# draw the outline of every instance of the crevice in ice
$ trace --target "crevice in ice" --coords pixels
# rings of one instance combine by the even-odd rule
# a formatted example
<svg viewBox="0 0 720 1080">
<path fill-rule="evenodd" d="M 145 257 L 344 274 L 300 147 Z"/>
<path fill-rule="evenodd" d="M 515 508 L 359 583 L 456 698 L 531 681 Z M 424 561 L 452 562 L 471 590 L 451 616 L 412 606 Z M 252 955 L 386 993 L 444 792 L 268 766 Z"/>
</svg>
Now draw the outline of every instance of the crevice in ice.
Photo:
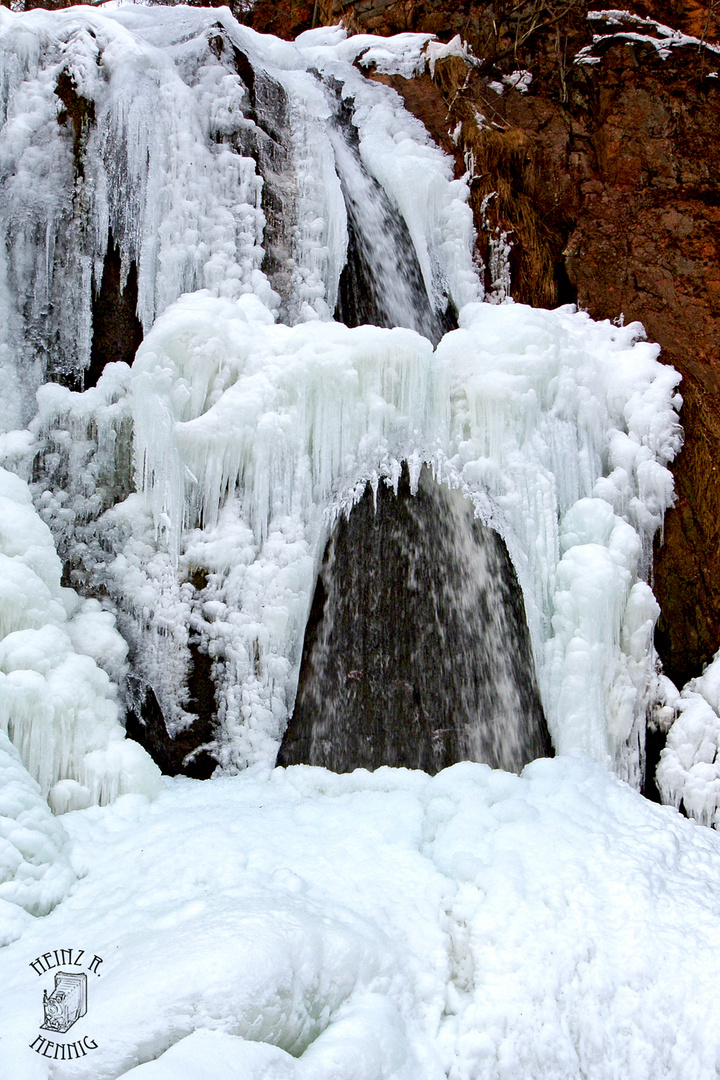
<svg viewBox="0 0 720 1080">
<path fill-rule="evenodd" d="M 62 107 L 59 111 L 57 117 L 58 124 L 63 125 L 70 123 L 72 127 L 73 150 L 76 178 L 83 179 L 85 174 L 84 157 L 91 128 L 95 122 L 95 109 L 93 101 L 80 93 L 72 74 L 66 70 L 61 70 L 55 86 L 55 94 L 62 103 Z"/>
<path fill-rule="evenodd" d="M 673 491 L 666 464 L 679 445 L 675 372 L 656 363 L 657 348 L 637 340 L 638 328 L 598 324 L 568 308 L 552 313 L 510 305 L 467 305 L 461 316 L 462 328 L 446 335 L 433 353 L 430 342 L 410 330 L 317 323 L 281 327 L 255 297 L 233 303 L 201 294 L 179 300 L 144 340 L 132 369 L 110 364 L 95 389 L 79 395 L 50 386 L 41 392 L 41 414 L 33 428 L 47 445 L 35 494 L 72 573 L 86 574 L 86 588 L 114 606 L 140 689 L 150 687 L 171 738 L 194 724 L 189 686 L 191 640 L 212 660 L 218 727 L 200 740 L 226 770 L 273 760 L 294 702 L 304 633 L 320 563 L 333 521 L 363 498 L 368 480 L 380 497 L 384 477 L 396 485 L 407 460 L 413 487 L 427 461 L 439 479 L 464 492 L 482 521 L 503 535 L 522 589 L 541 697 L 556 750 L 582 749 L 639 784 L 644 752 L 644 716 L 656 684 L 651 634 L 657 607 L 645 582 L 653 536 Z M 130 430 L 139 491 L 114 502 L 112 469 L 125 466 Z"/>
<path fill-rule="evenodd" d="M 74 385 L 71 389 L 87 389 L 95 386 L 106 365 L 112 362 L 122 362 L 131 365 L 138 347 L 143 339 L 143 327 L 137 315 L 138 295 L 137 264 L 132 260 L 124 269 L 120 249 L 109 230 L 102 276 L 99 291 L 94 294 L 92 300 L 92 340 L 89 365 L 82 377 L 82 386 Z"/>
</svg>

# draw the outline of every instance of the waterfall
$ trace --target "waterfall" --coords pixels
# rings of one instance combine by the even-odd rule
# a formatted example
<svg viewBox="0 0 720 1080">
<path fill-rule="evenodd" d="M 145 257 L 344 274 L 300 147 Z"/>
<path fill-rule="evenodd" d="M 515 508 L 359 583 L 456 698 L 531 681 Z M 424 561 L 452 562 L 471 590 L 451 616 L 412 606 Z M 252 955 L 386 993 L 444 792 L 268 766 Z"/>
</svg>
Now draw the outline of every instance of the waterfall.
<svg viewBox="0 0 720 1080">
<path fill-rule="evenodd" d="M 383 43 L 323 27 L 287 44 L 240 27 L 227 10 L 135 6 L 16 15 L 2 8 L 0 244 L 0 462 L 30 485 L 16 496 L 58 556 L 42 578 L 52 603 L 24 608 L 7 636 L 60 627 L 64 649 L 97 665 L 83 676 L 107 705 L 106 742 L 122 738 L 118 716 L 170 772 L 271 768 L 287 730 L 280 761 L 307 760 L 345 769 L 393 762 L 435 770 L 464 756 L 513 770 L 549 750 L 583 750 L 638 786 L 643 774 L 645 715 L 658 693 L 651 636 L 658 609 L 648 584 L 653 540 L 673 493 L 667 465 L 679 447 L 677 374 L 661 366 L 639 327 L 596 323 L 568 306 L 555 312 L 481 303 L 468 185 L 393 91 L 358 70 L 372 54 L 388 73 L 414 71 L 424 39 L 407 34 Z M 104 780 L 63 766 L 60 752 L 55 776 L 64 809 L 97 797 Z M 35 712 L 20 687 L 2 724 L 27 748 Z M 133 789 L 132 750 L 114 767 L 105 749 L 109 791 Z M 42 651 L 12 650 L 0 681 L 19 663 L 42 670 Z M 46 693 L 61 745 L 69 719 Z M 6 558 L 19 560 L 24 531 L 3 540 Z"/>
<path fill-rule="evenodd" d="M 472 760 L 515 771 L 551 750 L 536 681 L 522 596 L 504 542 L 474 516 L 472 505 L 458 492 L 437 483 L 426 466 L 421 472 L 416 493 L 411 495 L 408 467 L 404 468 L 396 493 L 381 483 L 374 498 L 370 486 L 348 516 L 339 521 L 326 548 L 305 636 L 298 694 L 278 758 L 278 764 L 310 763 L 342 772 L 382 764 L 420 768 L 432 774 L 457 761 Z"/>
<path fill-rule="evenodd" d="M 450 301 L 442 314 L 434 311 L 423 281 L 419 263 L 405 222 L 380 185 L 367 171 L 359 154 L 357 132 L 349 119 L 338 116 L 337 122 L 328 128 L 348 220 L 348 247 L 345 266 L 340 277 L 336 318 L 348 326 L 368 324 L 390 327 L 399 326 L 415 329 L 436 344 L 446 331 L 457 326 Z"/>
</svg>

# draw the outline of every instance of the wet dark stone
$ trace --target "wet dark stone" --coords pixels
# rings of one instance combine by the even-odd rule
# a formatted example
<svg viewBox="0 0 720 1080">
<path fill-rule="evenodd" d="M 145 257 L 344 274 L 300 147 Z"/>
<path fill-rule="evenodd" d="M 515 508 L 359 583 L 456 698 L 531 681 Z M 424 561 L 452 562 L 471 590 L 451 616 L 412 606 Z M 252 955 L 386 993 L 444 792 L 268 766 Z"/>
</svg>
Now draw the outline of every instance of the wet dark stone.
<svg viewBox="0 0 720 1080">
<path fill-rule="evenodd" d="M 55 93 L 62 103 L 62 107 L 58 114 L 58 123 L 62 125 L 70 121 L 72 125 L 73 135 L 73 151 L 76 173 L 80 177 L 84 175 L 83 155 L 90 129 L 95 120 L 94 102 L 78 93 L 76 85 L 71 75 L 66 71 L 62 71 L 58 77 L 55 88 Z"/>
<path fill-rule="evenodd" d="M 334 318 L 350 327 L 369 324 L 388 328 L 403 326 L 417 330 L 436 345 L 446 332 L 457 328 L 457 312 L 448 298 L 443 311 L 433 311 L 426 289 L 418 257 L 405 220 L 378 182 L 368 174 L 360 155 L 358 131 L 353 122 L 349 102 L 340 99 L 336 116 L 335 139 L 336 165 L 347 213 L 348 245 L 345 265 L 340 278 Z M 327 89 L 337 90 L 330 81 Z"/>
<path fill-rule="evenodd" d="M 662 799 L 654 777 L 660 760 L 661 751 L 665 748 L 668 733 L 648 724 L 646 732 L 645 757 L 645 774 L 642 789 L 643 796 L 653 802 L 662 803 Z"/>
<path fill-rule="evenodd" d="M 137 350 L 143 339 L 142 325 L 137 316 L 138 291 L 137 270 L 134 262 L 130 265 L 126 281 L 123 288 L 120 250 L 110 231 L 108 241 L 100 290 L 92 299 L 92 328 L 93 332 L 90 364 L 84 374 L 84 389 L 95 386 L 107 363 L 121 361 L 131 365 Z"/>
<path fill-rule="evenodd" d="M 370 487 L 348 517 L 339 522 L 327 546 L 306 631 L 296 705 L 278 756 L 279 765 L 306 763 L 342 772 L 385 765 L 420 768 L 432 773 L 463 759 L 517 771 L 534 758 L 553 754 L 536 683 L 522 595 L 505 545 L 499 535 L 481 524 L 462 495 L 437 484 L 426 467 L 417 494 L 412 496 L 406 468 L 396 495 L 381 483 L 375 511 Z"/>
<path fill-rule="evenodd" d="M 190 648 L 192 663 L 188 682 L 189 696 L 187 710 L 196 715 L 196 720 L 173 736 L 168 731 L 162 711 L 152 687 L 133 676 L 130 681 L 130 707 L 127 714 L 126 735 L 144 747 L 165 775 L 185 775 L 194 779 L 209 779 L 219 763 L 204 746 L 214 743 L 216 731 L 216 706 L 211 657 L 199 650 L 197 644 L 191 643 Z"/>
<path fill-rule="evenodd" d="M 360 239 L 362 232 L 350 202 L 346 201 L 348 216 L 348 245 L 346 263 L 341 274 L 338 289 L 338 296 L 334 318 L 350 327 L 369 325 L 391 328 L 396 325 L 392 313 L 387 310 L 383 296 L 375 286 L 373 272 Z M 419 265 L 404 221 L 391 213 L 388 205 L 387 227 L 395 237 L 399 261 L 418 296 L 418 324 L 416 328 L 436 344 L 446 332 L 457 328 L 457 314 L 450 300 L 443 314 L 435 315 L 430 311 Z"/>
</svg>

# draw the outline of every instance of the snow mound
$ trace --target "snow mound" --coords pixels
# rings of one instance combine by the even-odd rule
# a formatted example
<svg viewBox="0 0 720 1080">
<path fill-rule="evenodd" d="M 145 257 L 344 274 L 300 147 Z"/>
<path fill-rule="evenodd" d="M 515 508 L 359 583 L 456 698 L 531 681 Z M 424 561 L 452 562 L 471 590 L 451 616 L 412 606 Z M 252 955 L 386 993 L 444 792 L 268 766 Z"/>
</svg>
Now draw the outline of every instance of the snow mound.
<svg viewBox="0 0 720 1080">
<path fill-rule="evenodd" d="M 715 991 L 720 973 L 720 836 L 649 802 L 587 759 L 566 757 L 532 763 L 519 777 L 468 762 L 435 775 L 385 768 L 342 775 L 302 766 L 203 782 L 174 779 L 154 803 L 129 795 L 112 805 L 67 815 L 73 864 L 82 877 L 62 905 L 0 954 L 0 971 L 6 998 L 0 1022 L 4 1063 L 13 1080 L 53 1076 L 54 1064 L 27 1048 L 38 1032 L 40 989 L 53 980 L 28 970 L 28 960 L 65 940 L 76 941 L 103 960 L 88 986 L 88 1011 L 71 1032 L 98 1045 L 70 1066 L 76 1080 L 191 1078 L 262 1080 L 496 1080 L 500 1076 L 566 1080 L 571 1077 L 714 1080 L 720 1039 L 720 1008 Z"/>
</svg>

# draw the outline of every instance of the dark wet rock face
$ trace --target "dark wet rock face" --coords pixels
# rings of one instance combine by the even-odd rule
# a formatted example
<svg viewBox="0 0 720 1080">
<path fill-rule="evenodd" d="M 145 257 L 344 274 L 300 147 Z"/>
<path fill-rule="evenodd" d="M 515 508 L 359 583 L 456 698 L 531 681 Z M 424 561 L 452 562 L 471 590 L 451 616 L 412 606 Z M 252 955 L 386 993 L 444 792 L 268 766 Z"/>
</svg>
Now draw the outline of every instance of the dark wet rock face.
<svg viewBox="0 0 720 1080">
<path fill-rule="evenodd" d="M 278 764 L 308 763 L 342 771 L 386 765 L 420 768 L 432 773 L 463 759 L 517 771 L 532 759 L 552 753 L 536 682 L 521 591 L 503 540 L 474 518 L 472 506 L 458 493 L 438 484 L 425 467 L 416 496 L 412 495 L 406 469 L 396 494 L 382 483 L 377 491 L 377 510 L 369 486 L 359 504 L 338 524 L 325 553 L 306 634 L 295 709 L 280 751 Z"/>
<path fill-rule="evenodd" d="M 84 374 L 83 389 L 95 386 L 107 363 L 121 361 L 131 365 L 137 350 L 143 339 L 142 325 L 137 315 L 138 288 L 136 263 L 131 263 L 127 275 L 123 275 L 121 255 L 119 247 L 110 232 L 100 288 L 92 302 L 92 324 L 93 332 L 90 363 Z"/>
<path fill-rule="evenodd" d="M 163 713 L 152 687 L 135 678 L 130 679 L 129 708 L 126 721 L 126 735 L 144 747 L 165 775 L 185 775 L 194 779 L 209 779 L 218 763 L 205 746 L 212 743 L 215 732 L 214 713 L 215 709 L 214 690 L 210 675 L 210 658 L 191 646 L 192 669 L 188 682 L 192 697 L 190 705 L 198 710 L 193 722 L 173 736 L 169 734 Z"/>
</svg>

